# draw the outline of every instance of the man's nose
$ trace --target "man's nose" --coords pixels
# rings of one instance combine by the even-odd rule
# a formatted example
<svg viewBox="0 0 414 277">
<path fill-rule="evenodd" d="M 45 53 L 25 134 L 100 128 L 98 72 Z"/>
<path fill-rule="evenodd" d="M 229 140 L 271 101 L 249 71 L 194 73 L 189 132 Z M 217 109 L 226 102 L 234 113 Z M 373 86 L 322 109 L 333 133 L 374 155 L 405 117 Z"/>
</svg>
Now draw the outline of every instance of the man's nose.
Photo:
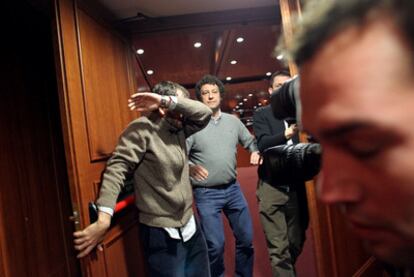
<svg viewBox="0 0 414 277">
<path fill-rule="evenodd" d="M 214 93 L 210 92 L 208 94 L 209 99 L 212 99 L 213 98 L 213 94 Z"/>
<path fill-rule="evenodd" d="M 357 202 L 362 198 L 362 189 L 361 184 L 358 178 L 358 172 L 352 169 L 352 164 L 345 158 L 341 158 L 337 155 L 333 155 L 330 158 L 330 154 L 326 148 L 324 148 L 323 163 L 321 173 L 317 182 L 317 194 L 319 199 L 326 204 L 337 204 Z"/>
</svg>

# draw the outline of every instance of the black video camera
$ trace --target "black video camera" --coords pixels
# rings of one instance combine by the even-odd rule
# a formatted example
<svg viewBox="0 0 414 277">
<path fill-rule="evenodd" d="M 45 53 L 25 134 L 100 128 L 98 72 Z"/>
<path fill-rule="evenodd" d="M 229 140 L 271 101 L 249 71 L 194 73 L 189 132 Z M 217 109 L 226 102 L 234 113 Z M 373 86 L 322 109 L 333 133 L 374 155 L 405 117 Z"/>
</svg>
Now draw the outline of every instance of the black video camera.
<svg viewBox="0 0 414 277">
<path fill-rule="evenodd" d="M 298 143 L 300 144 L 284 145 L 268 148 L 263 154 L 263 161 L 266 166 L 265 172 L 267 178 L 273 184 L 287 184 L 307 181 L 312 179 L 319 172 L 321 164 L 321 157 L 322 149 L 319 143 Z M 290 124 L 296 123 L 297 103 L 296 99 L 299 92 L 299 77 L 295 77 L 284 83 L 278 90 L 274 91 L 271 97 L 271 106 L 273 114 L 278 120 L 284 120 Z"/>
<path fill-rule="evenodd" d="M 296 95 L 298 94 L 299 86 L 299 77 L 295 77 L 290 80 L 286 82 L 278 89 L 273 92 L 270 99 L 273 115 L 278 119 L 287 121 L 289 124 L 296 123 Z"/>
<path fill-rule="evenodd" d="M 269 183 L 275 185 L 290 185 L 300 183 L 311 180 L 319 172 L 321 163 L 321 146 L 317 143 L 297 143 L 299 144 L 281 145 L 268 148 L 262 153 L 263 157 L 263 163 L 264 171 L 263 169 L 261 178 L 265 179 Z"/>
</svg>

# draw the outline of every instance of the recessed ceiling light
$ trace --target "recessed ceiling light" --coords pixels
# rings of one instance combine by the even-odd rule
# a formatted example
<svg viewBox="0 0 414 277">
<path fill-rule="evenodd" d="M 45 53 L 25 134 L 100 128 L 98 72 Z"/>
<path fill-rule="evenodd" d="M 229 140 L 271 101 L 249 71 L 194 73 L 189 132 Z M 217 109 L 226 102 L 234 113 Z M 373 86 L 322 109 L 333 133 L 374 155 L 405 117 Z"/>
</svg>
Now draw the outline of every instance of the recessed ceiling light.
<svg viewBox="0 0 414 277">
<path fill-rule="evenodd" d="M 262 104 L 260 103 L 258 103 L 258 106 L 262 106 Z"/>
<path fill-rule="evenodd" d="M 230 63 L 233 65 L 237 64 L 237 61 L 236 60 L 232 60 Z"/>
<path fill-rule="evenodd" d="M 282 60 L 284 56 L 282 55 L 284 54 L 281 54 L 276 57 L 278 61 L 279 60 Z"/>
<path fill-rule="evenodd" d="M 241 43 L 245 40 L 244 39 L 243 37 L 239 37 L 235 40 L 239 43 Z"/>
<path fill-rule="evenodd" d="M 232 77 L 226 77 L 227 82 L 228 81 L 232 80 Z"/>
<path fill-rule="evenodd" d="M 258 107 L 256 106 L 252 107 L 255 109 Z"/>
<path fill-rule="evenodd" d="M 239 107 L 238 104 L 235 108 L 236 109 L 240 108 Z"/>
<path fill-rule="evenodd" d="M 249 100 L 246 98 L 244 98 L 243 101 L 246 102 Z"/>
<path fill-rule="evenodd" d="M 195 48 L 200 48 L 202 46 L 201 42 L 195 42 L 194 45 Z"/>
<path fill-rule="evenodd" d="M 266 75 L 267 76 L 271 76 L 273 74 L 271 72 L 267 72 Z"/>
<path fill-rule="evenodd" d="M 138 49 L 136 52 L 137 54 L 142 55 L 144 53 L 144 49 Z"/>
<path fill-rule="evenodd" d="M 243 105 L 244 103 L 243 102 L 239 102 L 239 105 Z"/>
<path fill-rule="evenodd" d="M 251 93 L 247 95 L 250 97 L 252 97 L 254 95 Z"/>
<path fill-rule="evenodd" d="M 152 70 L 147 70 L 146 74 L 147 73 L 149 75 L 155 74 L 154 73 L 154 71 Z"/>
</svg>

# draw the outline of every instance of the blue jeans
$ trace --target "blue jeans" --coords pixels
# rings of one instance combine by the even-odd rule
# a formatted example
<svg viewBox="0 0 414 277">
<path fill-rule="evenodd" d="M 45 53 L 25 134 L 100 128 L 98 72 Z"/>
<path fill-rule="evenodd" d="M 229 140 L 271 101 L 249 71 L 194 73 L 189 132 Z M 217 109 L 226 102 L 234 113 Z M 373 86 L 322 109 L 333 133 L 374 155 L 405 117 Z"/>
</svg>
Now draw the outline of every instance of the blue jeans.
<svg viewBox="0 0 414 277">
<path fill-rule="evenodd" d="M 197 230 L 191 239 L 186 242 L 170 238 L 167 232 L 162 228 L 152 227 L 144 224 L 140 224 L 140 236 L 148 268 L 148 276 L 155 277 L 210 277 L 208 256 L 206 243 L 202 232 L 197 223 Z"/>
<path fill-rule="evenodd" d="M 251 218 L 246 200 L 241 190 L 239 183 L 236 181 L 228 185 L 224 185 L 217 188 L 194 187 L 194 194 L 195 201 L 200 219 L 200 223 L 207 242 L 209 257 L 210 261 L 211 277 L 224 276 L 224 245 L 225 241 L 223 223 L 221 212 L 223 211 L 229 222 L 234 234 L 236 243 L 236 276 L 252 276 L 253 272 L 254 253 L 252 241 L 253 239 L 253 231 Z"/>
</svg>

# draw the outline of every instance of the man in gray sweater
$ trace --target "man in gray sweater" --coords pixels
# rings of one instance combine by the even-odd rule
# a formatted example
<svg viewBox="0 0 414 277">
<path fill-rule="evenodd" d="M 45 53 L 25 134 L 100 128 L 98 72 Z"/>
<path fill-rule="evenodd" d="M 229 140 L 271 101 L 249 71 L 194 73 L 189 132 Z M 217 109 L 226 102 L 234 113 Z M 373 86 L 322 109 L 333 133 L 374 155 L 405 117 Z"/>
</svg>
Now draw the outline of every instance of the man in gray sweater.
<svg viewBox="0 0 414 277">
<path fill-rule="evenodd" d="M 189 179 L 189 170 L 185 146 L 185 139 L 206 126 L 211 116 L 211 110 L 201 103 L 182 97 L 186 90 L 177 84 L 168 81 L 157 84 L 154 88 L 154 93 L 135 93 L 130 100 L 129 107 L 148 114 L 131 122 L 122 134 L 112 156 L 108 161 L 103 177 L 100 193 L 97 203 L 99 211 L 98 220 L 81 231 L 74 233 L 75 239 L 75 248 L 80 251 L 79 257 L 85 256 L 97 245 L 101 243 L 110 225 L 111 216 L 118 197 L 127 175 L 133 174 L 136 199 L 136 205 L 139 210 L 140 232 L 142 243 L 148 266 L 150 276 L 209 276 L 207 249 L 204 238 L 195 221 L 192 208 L 192 191 Z M 101 245 L 97 248 L 102 250 Z"/>
<path fill-rule="evenodd" d="M 251 152 L 251 164 L 257 164 L 259 159 L 256 143 L 252 135 L 237 117 L 220 111 L 220 103 L 225 89 L 222 83 L 216 76 L 206 75 L 196 84 L 196 97 L 213 111 L 213 115 L 206 128 L 187 139 L 187 148 L 189 152 L 190 166 L 190 173 L 197 210 L 200 217 L 200 221 L 208 246 L 211 272 L 212 276 L 224 276 L 224 234 L 222 216 L 222 210 L 230 222 L 236 241 L 236 276 L 252 276 L 254 255 L 252 242 L 253 236 L 252 222 L 246 200 L 236 179 L 237 145 L 240 144 Z"/>
</svg>

